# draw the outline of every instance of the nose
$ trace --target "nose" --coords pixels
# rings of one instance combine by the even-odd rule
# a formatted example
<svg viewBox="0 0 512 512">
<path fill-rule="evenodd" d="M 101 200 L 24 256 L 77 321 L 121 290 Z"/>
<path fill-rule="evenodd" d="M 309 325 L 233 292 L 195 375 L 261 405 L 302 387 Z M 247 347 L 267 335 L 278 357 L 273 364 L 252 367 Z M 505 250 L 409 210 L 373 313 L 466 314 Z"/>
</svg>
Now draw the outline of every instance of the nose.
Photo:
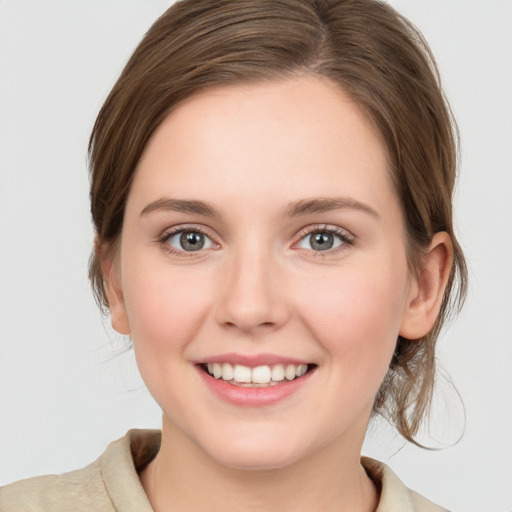
<svg viewBox="0 0 512 512">
<path fill-rule="evenodd" d="M 286 298 L 286 291 L 282 277 L 283 271 L 273 257 L 261 250 L 249 250 L 239 251 L 226 260 L 223 273 L 219 277 L 219 299 L 216 310 L 216 320 L 225 328 L 237 329 L 246 334 L 254 334 L 265 331 L 275 330 L 285 324 L 289 317 L 289 308 Z"/>
</svg>

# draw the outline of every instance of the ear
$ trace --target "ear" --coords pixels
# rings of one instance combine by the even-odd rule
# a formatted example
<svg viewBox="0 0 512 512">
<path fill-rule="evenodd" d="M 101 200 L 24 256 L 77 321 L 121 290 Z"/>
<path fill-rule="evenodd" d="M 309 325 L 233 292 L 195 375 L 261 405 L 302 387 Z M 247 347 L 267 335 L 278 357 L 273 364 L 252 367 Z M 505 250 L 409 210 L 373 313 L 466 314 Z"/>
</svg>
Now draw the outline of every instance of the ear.
<svg viewBox="0 0 512 512">
<path fill-rule="evenodd" d="M 435 234 L 426 254 L 422 257 L 423 265 L 419 277 L 413 281 L 408 299 L 407 307 L 401 324 L 400 335 L 405 338 L 412 340 L 421 338 L 431 330 L 435 323 L 441 306 L 444 293 L 451 271 L 453 259 L 453 251 L 450 236 L 445 232 L 440 232 Z"/>
<path fill-rule="evenodd" d="M 121 279 L 121 273 L 119 256 L 119 252 L 117 248 L 96 239 L 95 242 L 96 252 L 100 261 L 105 289 L 108 300 L 112 327 L 119 333 L 125 335 L 130 334 L 130 328 L 123 293 Z"/>
</svg>

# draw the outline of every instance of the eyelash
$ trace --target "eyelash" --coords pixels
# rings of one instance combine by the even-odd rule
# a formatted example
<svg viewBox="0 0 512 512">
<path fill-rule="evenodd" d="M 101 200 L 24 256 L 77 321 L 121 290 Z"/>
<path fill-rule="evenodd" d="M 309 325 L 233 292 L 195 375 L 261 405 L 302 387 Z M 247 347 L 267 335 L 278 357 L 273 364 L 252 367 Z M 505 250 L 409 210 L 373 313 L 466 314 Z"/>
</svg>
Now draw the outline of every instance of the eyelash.
<svg viewBox="0 0 512 512">
<path fill-rule="evenodd" d="M 342 243 L 337 247 L 323 251 L 314 251 L 314 256 L 321 256 L 323 257 L 334 254 L 345 249 L 349 246 L 354 245 L 355 237 L 346 231 L 336 226 L 322 225 L 317 224 L 303 229 L 299 234 L 299 240 L 293 244 L 295 246 L 308 236 L 319 233 L 329 233 L 339 238 Z M 191 257 L 196 256 L 196 252 L 202 252 L 201 250 L 195 251 L 176 250 L 168 243 L 175 235 L 188 232 L 193 233 L 199 233 L 211 240 L 206 230 L 198 226 L 179 226 L 163 233 L 158 239 L 159 245 L 171 254 L 181 257 Z"/>
<path fill-rule="evenodd" d="M 322 225 L 317 224 L 306 228 L 299 233 L 299 241 L 294 244 L 295 246 L 305 238 L 314 234 L 323 233 L 329 233 L 339 238 L 342 243 L 337 247 L 323 251 L 314 251 L 314 257 L 319 256 L 324 257 L 335 254 L 346 249 L 355 244 L 355 237 L 345 230 L 341 228 L 324 224 Z"/>
<path fill-rule="evenodd" d="M 181 257 L 193 257 L 197 255 L 196 253 L 201 251 L 193 251 L 177 250 L 168 244 L 169 240 L 171 240 L 177 234 L 190 232 L 191 233 L 199 233 L 211 240 L 211 238 L 208 234 L 206 230 L 198 226 L 194 225 L 195 226 L 181 226 L 174 228 L 172 228 L 161 235 L 158 240 L 160 246 L 169 253 Z"/>
</svg>

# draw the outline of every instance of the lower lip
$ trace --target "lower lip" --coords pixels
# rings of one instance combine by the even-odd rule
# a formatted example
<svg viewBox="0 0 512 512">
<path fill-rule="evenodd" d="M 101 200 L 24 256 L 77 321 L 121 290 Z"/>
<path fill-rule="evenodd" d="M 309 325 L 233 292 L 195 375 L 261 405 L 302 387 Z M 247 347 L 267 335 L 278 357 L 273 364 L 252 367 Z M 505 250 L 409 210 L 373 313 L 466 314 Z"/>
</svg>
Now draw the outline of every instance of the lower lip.
<svg viewBox="0 0 512 512">
<path fill-rule="evenodd" d="M 293 380 L 266 387 L 249 387 L 232 385 L 221 379 L 216 379 L 205 372 L 202 368 L 198 367 L 198 370 L 203 380 L 210 390 L 225 401 L 238 406 L 255 407 L 261 407 L 273 404 L 278 402 L 298 391 L 310 378 L 314 371 L 310 371 L 301 377 Z"/>
</svg>

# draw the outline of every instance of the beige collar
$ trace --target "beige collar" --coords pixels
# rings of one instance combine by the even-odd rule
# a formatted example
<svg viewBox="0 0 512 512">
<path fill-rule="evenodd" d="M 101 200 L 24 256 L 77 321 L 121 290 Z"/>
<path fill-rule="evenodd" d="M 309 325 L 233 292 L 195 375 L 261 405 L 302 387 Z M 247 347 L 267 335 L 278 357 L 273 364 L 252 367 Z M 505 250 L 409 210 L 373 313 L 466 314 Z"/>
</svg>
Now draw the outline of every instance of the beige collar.
<svg viewBox="0 0 512 512">
<path fill-rule="evenodd" d="M 130 430 L 123 438 L 110 444 L 100 460 L 102 476 L 108 493 L 116 509 L 125 512 L 153 512 L 138 476 L 138 472 L 150 462 L 158 452 L 161 441 L 161 432 L 156 430 Z M 380 500 L 376 512 L 448 512 L 432 503 L 413 491 L 407 488 L 388 466 L 378 461 L 367 457 L 361 457 L 361 463 L 380 492 Z"/>
</svg>

